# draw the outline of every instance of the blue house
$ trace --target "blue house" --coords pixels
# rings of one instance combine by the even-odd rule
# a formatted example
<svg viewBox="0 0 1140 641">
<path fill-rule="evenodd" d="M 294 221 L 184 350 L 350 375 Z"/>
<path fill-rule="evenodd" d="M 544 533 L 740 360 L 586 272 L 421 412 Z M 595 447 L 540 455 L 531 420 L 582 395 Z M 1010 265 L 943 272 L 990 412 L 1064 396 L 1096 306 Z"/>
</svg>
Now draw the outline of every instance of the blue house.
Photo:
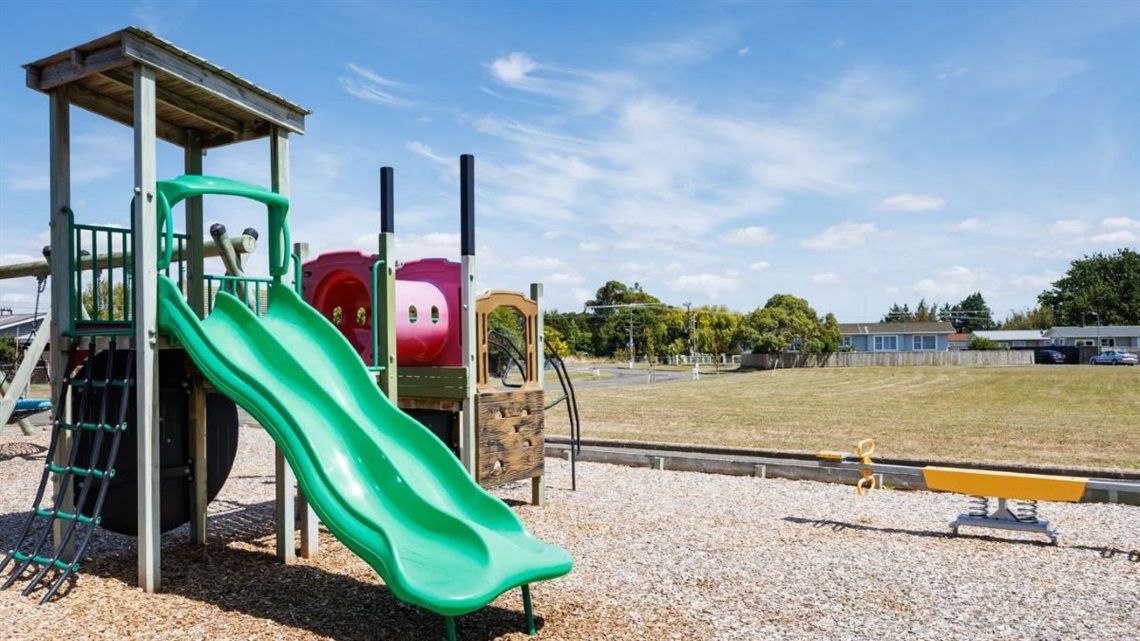
<svg viewBox="0 0 1140 641">
<path fill-rule="evenodd" d="M 839 323 L 843 348 L 860 352 L 912 352 L 945 351 L 949 349 L 949 336 L 957 331 L 950 322 L 898 322 L 894 323 Z"/>
</svg>

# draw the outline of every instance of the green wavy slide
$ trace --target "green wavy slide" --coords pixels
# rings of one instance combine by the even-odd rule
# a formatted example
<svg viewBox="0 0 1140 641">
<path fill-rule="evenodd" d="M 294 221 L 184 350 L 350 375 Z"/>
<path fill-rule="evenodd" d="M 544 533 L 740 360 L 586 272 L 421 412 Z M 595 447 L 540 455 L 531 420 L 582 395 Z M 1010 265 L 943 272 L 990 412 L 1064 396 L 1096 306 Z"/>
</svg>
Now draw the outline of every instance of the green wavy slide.
<svg viewBox="0 0 1140 641">
<path fill-rule="evenodd" d="M 311 505 L 326 527 L 343 543 L 376 570 L 397 598 L 448 617 L 476 611 L 509 589 L 565 575 L 572 569 L 572 559 L 564 549 L 534 539 L 506 504 L 481 488 L 440 440 L 385 398 L 355 351 L 337 329 L 285 284 L 271 285 L 268 312 L 259 318 L 234 296 L 220 292 L 208 317 L 200 322 L 173 281 L 159 275 L 159 329 L 179 341 L 208 380 L 257 419 L 283 451 Z"/>
</svg>

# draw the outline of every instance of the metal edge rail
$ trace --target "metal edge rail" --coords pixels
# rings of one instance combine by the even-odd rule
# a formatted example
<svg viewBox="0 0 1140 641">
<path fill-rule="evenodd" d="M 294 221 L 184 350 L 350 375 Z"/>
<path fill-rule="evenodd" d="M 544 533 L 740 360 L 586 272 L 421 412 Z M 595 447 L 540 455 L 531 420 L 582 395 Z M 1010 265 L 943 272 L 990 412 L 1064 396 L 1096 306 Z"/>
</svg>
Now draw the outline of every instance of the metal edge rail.
<svg viewBox="0 0 1140 641">
<path fill-rule="evenodd" d="M 1081 502 L 1110 503 L 1140 505 L 1140 473 L 1112 470 L 1083 471 L 1035 466 L 983 465 L 975 462 L 961 465 L 945 462 L 881 461 L 865 466 L 856 459 L 844 460 L 820 459 L 805 453 L 678 445 L 583 439 L 580 454 L 574 458 L 579 462 L 595 462 L 661 469 L 741 476 L 767 477 L 838 483 L 854 485 L 860 477 L 860 469 L 870 469 L 878 478 L 879 486 L 893 489 L 928 490 L 921 469 L 928 465 L 954 466 L 969 469 L 1005 471 L 1064 476 L 1078 476 L 1090 478 Z M 566 437 L 548 436 L 545 441 L 548 456 L 566 458 L 571 445 Z"/>
</svg>

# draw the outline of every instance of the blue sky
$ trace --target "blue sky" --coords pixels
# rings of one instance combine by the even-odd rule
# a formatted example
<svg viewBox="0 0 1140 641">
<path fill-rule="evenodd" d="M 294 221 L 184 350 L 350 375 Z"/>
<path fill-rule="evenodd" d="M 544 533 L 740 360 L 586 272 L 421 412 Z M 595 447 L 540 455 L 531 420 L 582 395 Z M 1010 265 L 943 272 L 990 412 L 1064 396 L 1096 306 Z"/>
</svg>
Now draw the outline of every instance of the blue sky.
<svg viewBox="0 0 1140 641">
<path fill-rule="evenodd" d="M 844 321 L 876 320 L 896 302 L 954 302 L 980 290 L 998 318 L 1035 305 L 1036 296 L 1082 255 L 1140 246 L 1140 2 L 765 2 L 221 3 L 217 2 L 0 2 L 0 263 L 36 258 L 47 237 L 47 98 L 26 88 L 21 65 L 122 28 L 137 25 L 314 111 L 292 146 L 293 239 L 309 241 L 314 251 L 373 248 L 378 227 L 378 168 L 394 165 L 399 258 L 458 257 L 458 154 L 476 155 L 478 287 L 520 289 L 541 280 L 550 306 L 575 311 L 608 279 L 636 282 L 668 303 L 723 304 L 740 311 L 753 310 L 775 293 L 792 293 Z M 73 120 L 73 206 L 82 222 L 126 224 L 132 169 L 130 130 L 76 110 Z M 210 151 L 205 172 L 268 184 L 268 146 L 258 141 Z M 258 209 L 207 200 L 207 220 L 236 228 L 266 226 Z M 0 305 L 31 311 L 34 281 L 0 281 Z M 159 176 L 181 173 L 178 150 L 162 143 Z"/>
</svg>

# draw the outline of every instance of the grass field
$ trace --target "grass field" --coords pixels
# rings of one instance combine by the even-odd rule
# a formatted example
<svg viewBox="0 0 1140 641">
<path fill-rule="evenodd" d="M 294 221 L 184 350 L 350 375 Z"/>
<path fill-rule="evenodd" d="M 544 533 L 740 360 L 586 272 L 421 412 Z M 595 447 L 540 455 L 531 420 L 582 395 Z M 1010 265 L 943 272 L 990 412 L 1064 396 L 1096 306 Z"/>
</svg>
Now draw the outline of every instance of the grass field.
<svg viewBox="0 0 1140 641">
<path fill-rule="evenodd" d="M 586 389 L 577 393 L 584 437 L 751 447 L 812 452 L 824 449 L 849 449 L 857 440 L 872 437 L 878 441 L 878 456 L 1140 469 L 1140 367 L 1043 366 L 1011 368 L 924 367 L 796 369 L 761 372 L 744 371 L 696 381 Z M 550 435 L 568 434 L 567 417 L 560 407 L 548 413 L 546 425 Z"/>
</svg>

